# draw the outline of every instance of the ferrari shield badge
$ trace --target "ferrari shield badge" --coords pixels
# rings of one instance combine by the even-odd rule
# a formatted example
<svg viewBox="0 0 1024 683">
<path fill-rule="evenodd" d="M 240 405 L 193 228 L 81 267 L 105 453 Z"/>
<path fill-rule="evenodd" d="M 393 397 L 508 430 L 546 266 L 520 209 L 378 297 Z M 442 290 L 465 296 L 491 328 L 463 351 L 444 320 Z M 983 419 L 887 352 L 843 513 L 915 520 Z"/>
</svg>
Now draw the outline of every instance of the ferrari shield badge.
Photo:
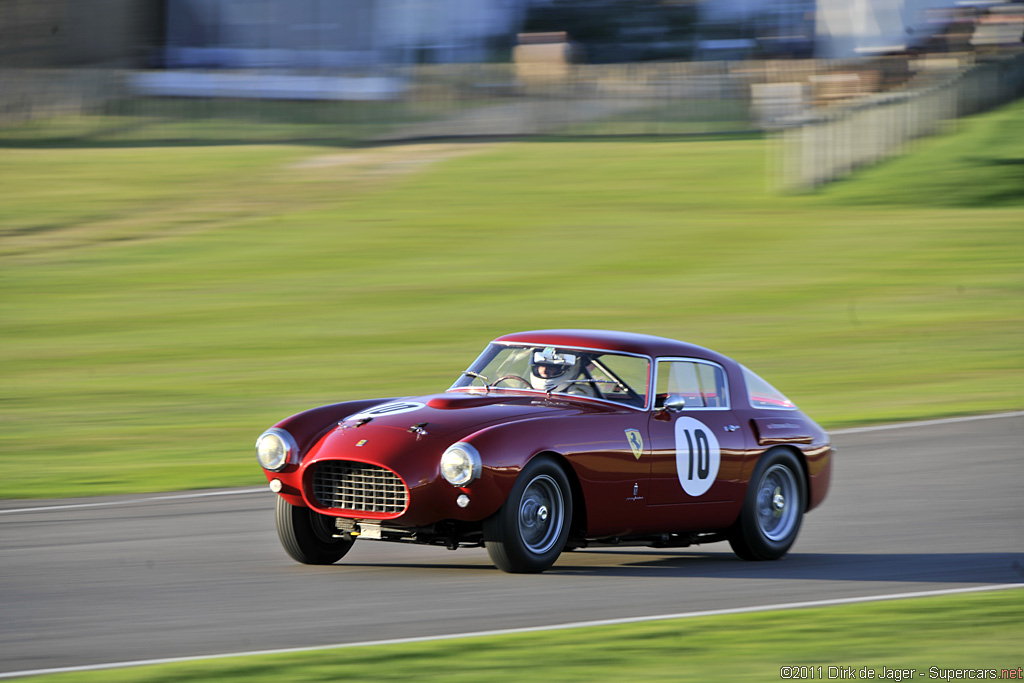
<svg viewBox="0 0 1024 683">
<path fill-rule="evenodd" d="M 626 429 L 625 431 L 626 437 L 634 456 L 638 461 L 641 457 L 643 452 L 643 441 L 640 431 L 636 429 Z"/>
</svg>

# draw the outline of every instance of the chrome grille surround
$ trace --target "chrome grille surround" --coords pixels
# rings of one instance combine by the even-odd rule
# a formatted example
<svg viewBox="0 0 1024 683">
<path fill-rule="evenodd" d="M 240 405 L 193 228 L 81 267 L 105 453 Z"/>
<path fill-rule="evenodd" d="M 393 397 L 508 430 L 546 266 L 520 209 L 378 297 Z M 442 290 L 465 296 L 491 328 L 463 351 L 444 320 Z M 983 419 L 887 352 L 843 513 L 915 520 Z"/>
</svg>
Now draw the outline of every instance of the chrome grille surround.
<svg viewBox="0 0 1024 683">
<path fill-rule="evenodd" d="M 408 491 L 400 477 L 390 470 L 376 465 L 350 461 L 326 460 L 315 464 L 312 490 L 318 505 L 322 508 L 396 516 L 405 511 L 408 503 Z"/>
</svg>

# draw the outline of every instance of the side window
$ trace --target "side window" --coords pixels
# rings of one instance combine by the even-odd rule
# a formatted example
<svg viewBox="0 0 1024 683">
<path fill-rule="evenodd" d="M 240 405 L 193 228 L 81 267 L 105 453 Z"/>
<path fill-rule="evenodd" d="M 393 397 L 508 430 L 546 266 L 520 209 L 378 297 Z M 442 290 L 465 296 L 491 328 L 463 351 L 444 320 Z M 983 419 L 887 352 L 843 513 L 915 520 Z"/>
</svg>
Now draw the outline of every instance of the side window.
<svg viewBox="0 0 1024 683">
<path fill-rule="evenodd" d="M 728 401 L 724 370 L 719 366 L 707 362 L 676 360 L 662 360 L 658 362 L 657 379 L 657 396 L 656 407 L 661 407 L 669 395 L 683 398 L 687 408 L 728 408 Z"/>
<path fill-rule="evenodd" d="M 742 369 L 747 389 L 749 401 L 752 407 L 762 409 L 776 409 L 793 410 L 797 407 L 780 392 L 744 366 Z"/>
<path fill-rule="evenodd" d="M 600 381 L 597 385 L 604 398 L 642 408 L 646 406 L 649 380 L 650 362 L 638 357 L 605 354 L 595 358 L 589 369 L 593 378 Z"/>
</svg>

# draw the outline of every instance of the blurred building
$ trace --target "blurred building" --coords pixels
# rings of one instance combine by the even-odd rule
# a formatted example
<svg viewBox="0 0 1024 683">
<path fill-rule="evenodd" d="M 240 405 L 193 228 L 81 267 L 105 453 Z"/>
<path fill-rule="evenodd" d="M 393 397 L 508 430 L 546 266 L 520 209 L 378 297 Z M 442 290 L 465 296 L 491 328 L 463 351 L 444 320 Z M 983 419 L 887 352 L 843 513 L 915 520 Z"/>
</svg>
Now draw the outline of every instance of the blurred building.
<svg viewBox="0 0 1024 683">
<path fill-rule="evenodd" d="M 163 0 L 0 0 L 0 67 L 52 67 L 84 65 L 137 66 L 143 64 L 153 47 L 163 41 Z"/>
<path fill-rule="evenodd" d="M 162 51 L 164 67 L 186 67 L 330 69 L 386 63 L 478 62 L 487 61 L 498 47 L 506 49 L 525 17 L 526 0 L 166 0 L 166 44 Z"/>
<path fill-rule="evenodd" d="M 698 57 L 704 59 L 739 59 L 793 57 L 814 57 L 820 59 L 839 59 L 930 51 L 970 49 L 993 44 L 1021 44 L 1020 16 L 1024 3 L 998 0 L 704 0 L 700 5 L 700 36 Z"/>
<path fill-rule="evenodd" d="M 565 33 L 574 50 L 574 60 L 590 63 L 614 63 L 656 61 L 687 61 L 693 58 L 696 39 L 699 0 L 529 0 L 524 31 L 530 33 Z"/>
<path fill-rule="evenodd" d="M 506 55 L 524 21 L 528 0 L 0 0 L 0 67 L 49 67 L 78 65 L 245 68 L 334 68 L 384 63 L 488 61 L 498 48 Z"/>
<path fill-rule="evenodd" d="M 945 30 L 944 12 L 952 9 L 957 4 L 951 0 L 848 0 L 817 0 L 816 53 L 817 58 L 839 58 L 908 52 L 922 47 L 935 35 Z"/>
<path fill-rule="evenodd" d="M 392 64 L 507 61 L 520 33 L 565 33 L 574 50 L 573 61 L 614 62 L 808 58 L 841 59 L 882 54 L 1020 43 L 1020 16 L 1024 1 L 972 0 L 0 0 L 0 67 L 118 66 L 122 67 L 325 70 Z"/>
<path fill-rule="evenodd" d="M 706 60 L 736 60 L 756 58 L 808 58 L 814 56 L 815 44 L 815 23 L 817 0 L 704 0 L 700 5 L 699 39 L 697 57 Z"/>
</svg>

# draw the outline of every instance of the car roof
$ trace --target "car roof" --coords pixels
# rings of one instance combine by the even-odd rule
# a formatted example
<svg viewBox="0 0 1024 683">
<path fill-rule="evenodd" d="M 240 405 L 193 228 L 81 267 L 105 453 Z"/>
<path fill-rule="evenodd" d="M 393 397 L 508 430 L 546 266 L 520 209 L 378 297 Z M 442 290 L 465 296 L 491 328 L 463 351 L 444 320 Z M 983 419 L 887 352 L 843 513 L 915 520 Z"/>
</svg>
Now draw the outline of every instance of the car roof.
<svg viewBox="0 0 1024 683">
<path fill-rule="evenodd" d="M 636 333 L 602 330 L 574 329 L 550 329 L 521 332 L 505 335 L 496 339 L 496 343 L 507 343 L 570 347 L 615 351 L 655 357 L 695 357 L 725 363 L 730 359 L 714 351 L 689 343 L 662 337 Z"/>
</svg>

